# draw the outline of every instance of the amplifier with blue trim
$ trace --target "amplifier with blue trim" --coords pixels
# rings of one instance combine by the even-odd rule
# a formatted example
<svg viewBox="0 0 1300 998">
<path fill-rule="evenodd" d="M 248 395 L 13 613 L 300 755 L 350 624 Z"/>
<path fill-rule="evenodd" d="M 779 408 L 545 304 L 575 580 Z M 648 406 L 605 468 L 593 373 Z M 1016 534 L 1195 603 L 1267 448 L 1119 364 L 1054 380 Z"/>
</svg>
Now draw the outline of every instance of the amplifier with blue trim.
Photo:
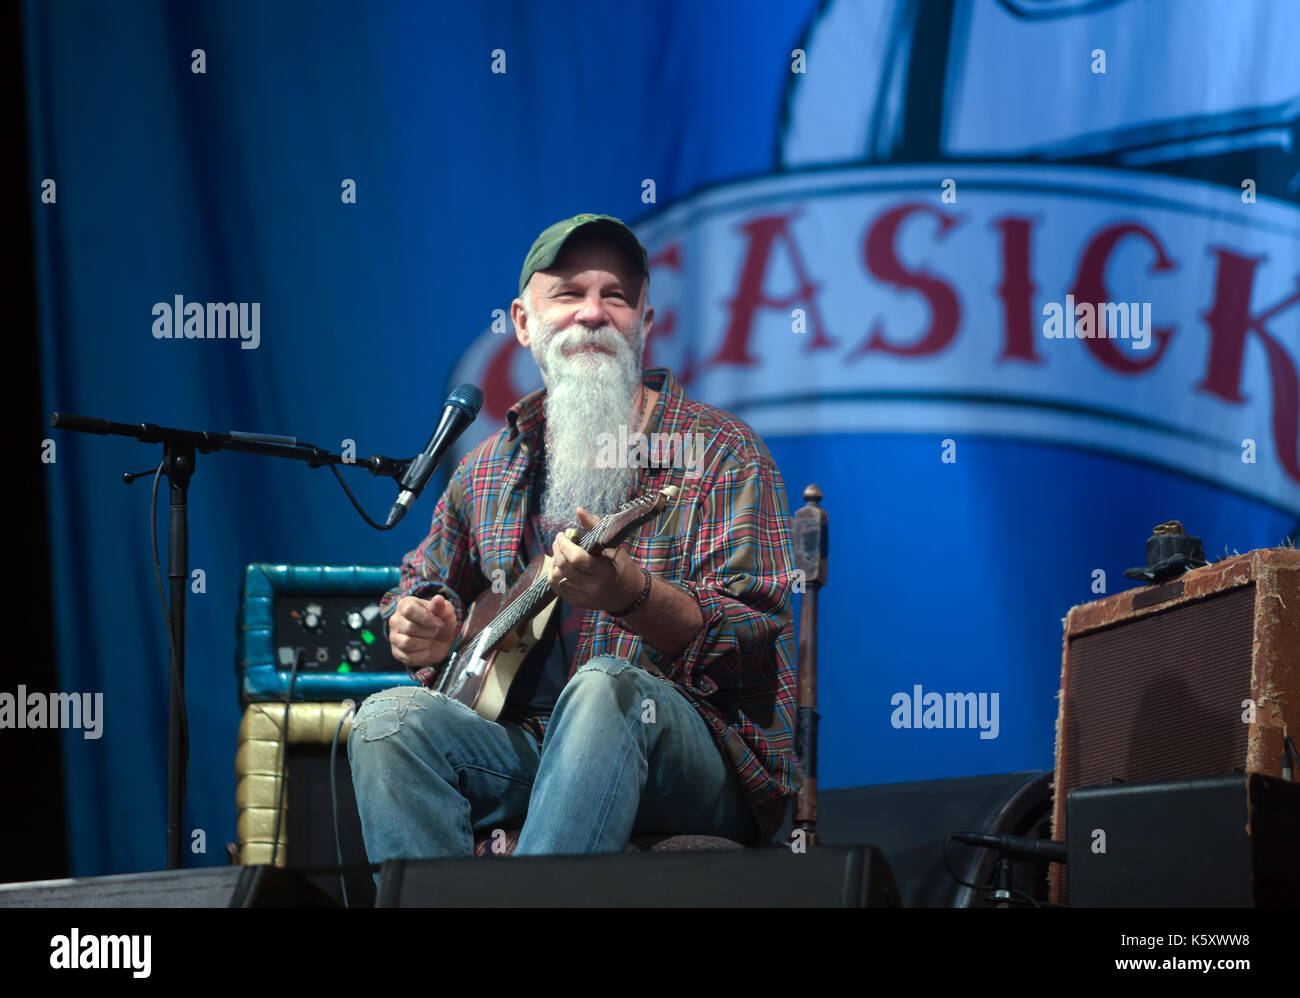
<svg viewBox="0 0 1300 998">
<path fill-rule="evenodd" d="M 393 659 L 378 606 L 383 595 L 398 584 L 400 572 L 395 566 L 312 566 L 257 563 L 248 565 L 242 581 L 238 615 L 236 667 L 242 708 L 253 702 L 283 702 L 288 692 L 290 672 L 296 658 L 299 662 L 293 690 L 295 701 L 336 702 L 351 699 L 358 703 L 372 693 L 399 685 L 415 685 L 404 667 Z"/>
</svg>

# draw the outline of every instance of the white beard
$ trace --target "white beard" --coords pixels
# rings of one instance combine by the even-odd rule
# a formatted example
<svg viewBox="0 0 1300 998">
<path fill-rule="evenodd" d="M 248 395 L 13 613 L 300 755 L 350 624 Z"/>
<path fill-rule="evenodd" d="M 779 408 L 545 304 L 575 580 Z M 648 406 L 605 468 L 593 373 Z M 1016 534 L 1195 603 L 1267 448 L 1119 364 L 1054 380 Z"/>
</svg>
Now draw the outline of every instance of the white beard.
<svg viewBox="0 0 1300 998">
<path fill-rule="evenodd" d="M 601 517 L 628 500 L 637 474 L 637 467 L 596 468 L 600 435 L 611 432 L 617 440 L 620 426 L 627 426 L 628 436 L 639 428 L 630 425 L 640 400 L 644 322 L 638 323 L 632 345 L 610 325 L 591 330 L 577 324 L 559 332 L 535 316 L 529 316 L 537 331 L 530 348 L 546 383 L 545 410 L 547 475 L 540 514 L 542 530 L 556 531 L 577 523 L 575 510 L 579 506 Z M 613 351 L 613 355 L 596 353 L 565 356 L 562 351 L 593 342 Z"/>
</svg>

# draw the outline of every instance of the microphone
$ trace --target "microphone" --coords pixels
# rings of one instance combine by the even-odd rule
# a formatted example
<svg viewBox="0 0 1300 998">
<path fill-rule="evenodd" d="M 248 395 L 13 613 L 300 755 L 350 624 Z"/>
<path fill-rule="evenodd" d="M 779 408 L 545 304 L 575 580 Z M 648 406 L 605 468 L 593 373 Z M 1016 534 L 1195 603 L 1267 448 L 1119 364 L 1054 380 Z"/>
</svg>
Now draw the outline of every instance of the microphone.
<svg viewBox="0 0 1300 998">
<path fill-rule="evenodd" d="M 446 450 L 476 418 L 482 405 L 483 395 L 479 388 L 469 383 L 463 383 L 448 396 L 439 422 L 422 453 L 411 462 L 399 483 L 402 489 L 387 518 L 386 528 L 391 528 L 405 515 L 413 501 L 419 496 L 439 464 Z"/>
<path fill-rule="evenodd" d="M 956 833 L 950 837 L 966 844 L 997 849 L 1019 859 L 1043 859 L 1064 864 L 1067 860 L 1067 847 L 1065 843 L 1048 840 L 1007 835 L 997 835 L 978 833 Z"/>
</svg>

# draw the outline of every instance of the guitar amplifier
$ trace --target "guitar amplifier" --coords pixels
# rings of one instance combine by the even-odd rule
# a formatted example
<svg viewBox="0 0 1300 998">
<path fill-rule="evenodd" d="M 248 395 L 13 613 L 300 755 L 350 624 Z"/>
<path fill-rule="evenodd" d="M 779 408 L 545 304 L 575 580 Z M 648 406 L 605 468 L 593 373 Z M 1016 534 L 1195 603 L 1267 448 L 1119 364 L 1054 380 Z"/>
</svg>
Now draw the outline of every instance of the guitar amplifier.
<svg viewBox="0 0 1300 998">
<path fill-rule="evenodd" d="M 294 660 L 299 663 L 293 686 L 294 701 L 335 703 L 351 698 L 358 704 L 371 693 L 401 685 L 415 684 L 404 667 L 393 659 L 378 605 L 384 594 L 399 583 L 400 571 L 394 566 L 255 564 L 247 565 L 241 586 L 237 624 L 236 670 L 241 708 L 258 702 L 285 702 Z"/>
<path fill-rule="evenodd" d="M 1056 841 L 1067 842 L 1066 801 L 1072 790 L 1104 784 L 1173 779 L 1236 771 L 1281 776 L 1284 734 L 1300 735 L 1300 551 L 1289 549 L 1257 550 L 1190 571 L 1170 583 L 1130 590 L 1072 608 L 1066 619 L 1056 746 L 1052 834 Z M 1068 902 L 1068 882 L 1065 867 L 1052 865 L 1052 901 Z"/>
</svg>

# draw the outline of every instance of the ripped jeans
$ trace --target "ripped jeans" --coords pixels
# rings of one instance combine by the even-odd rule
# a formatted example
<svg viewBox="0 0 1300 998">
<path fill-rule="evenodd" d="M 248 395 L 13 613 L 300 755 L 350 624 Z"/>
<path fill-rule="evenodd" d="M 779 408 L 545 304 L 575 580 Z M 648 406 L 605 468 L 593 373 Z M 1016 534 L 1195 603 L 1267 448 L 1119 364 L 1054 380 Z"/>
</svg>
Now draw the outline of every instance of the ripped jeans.
<svg viewBox="0 0 1300 998">
<path fill-rule="evenodd" d="M 552 712 L 541 747 L 526 727 L 489 721 L 461 703 L 422 687 L 400 687 L 373 694 L 360 706 L 350 730 L 348 751 L 367 854 L 373 864 L 392 858 L 428 858 L 473 855 L 474 835 L 523 826 L 514 855 L 621 852 L 633 834 L 709 833 L 751 845 L 758 832 L 734 773 L 696 709 L 672 684 L 618 658 L 600 655 L 582 666 L 564 687 Z"/>
</svg>

